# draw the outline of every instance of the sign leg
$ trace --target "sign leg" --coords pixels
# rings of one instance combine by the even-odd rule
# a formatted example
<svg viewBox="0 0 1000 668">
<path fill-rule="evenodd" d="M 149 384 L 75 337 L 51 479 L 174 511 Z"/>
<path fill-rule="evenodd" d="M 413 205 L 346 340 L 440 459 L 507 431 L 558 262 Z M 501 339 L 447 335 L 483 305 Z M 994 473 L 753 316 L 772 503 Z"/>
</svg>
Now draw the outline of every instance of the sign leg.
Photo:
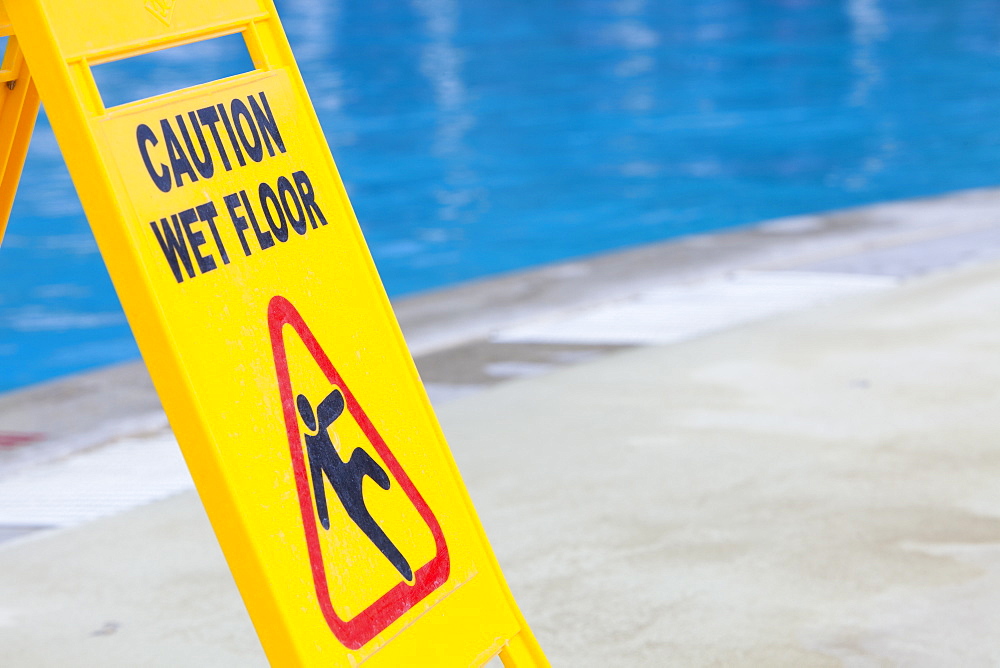
<svg viewBox="0 0 1000 668">
<path fill-rule="evenodd" d="M 550 666 L 533 635 L 526 627 L 512 638 L 500 653 L 500 658 L 505 668 L 540 668 Z"/>
<path fill-rule="evenodd" d="M 39 95 L 19 47 L 16 35 L 10 34 L 0 72 L 0 243 L 4 236 L 40 103 Z M 0 25 L 0 35 L 9 34 L 9 26 Z"/>
</svg>

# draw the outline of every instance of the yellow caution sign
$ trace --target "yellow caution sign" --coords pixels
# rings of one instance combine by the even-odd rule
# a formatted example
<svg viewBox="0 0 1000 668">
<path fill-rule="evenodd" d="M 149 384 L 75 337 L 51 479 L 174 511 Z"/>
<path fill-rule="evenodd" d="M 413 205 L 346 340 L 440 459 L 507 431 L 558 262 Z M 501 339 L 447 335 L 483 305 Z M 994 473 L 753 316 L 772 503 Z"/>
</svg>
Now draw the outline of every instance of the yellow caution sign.
<svg viewBox="0 0 1000 668">
<path fill-rule="evenodd" d="M 406 349 L 270 0 L 107 0 L 99 5 L 65 0 L 15 0 L 6 6 L 117 291 L 263 645 L 273 665 L 479 666 L 498 654 L 507 666 L 548 665 L 502 578 Z M 241 33 L 255 64 L 253 72 L 106 109 L 90 69 L 94 64 L 222 35 Z"/>
</svg>

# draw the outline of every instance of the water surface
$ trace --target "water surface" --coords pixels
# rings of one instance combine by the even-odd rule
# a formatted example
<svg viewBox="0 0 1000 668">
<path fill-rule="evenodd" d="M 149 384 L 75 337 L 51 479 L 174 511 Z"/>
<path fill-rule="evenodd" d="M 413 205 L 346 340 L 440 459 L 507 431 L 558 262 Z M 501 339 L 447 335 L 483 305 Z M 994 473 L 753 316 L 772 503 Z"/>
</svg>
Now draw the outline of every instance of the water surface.
<svg viewBox="0 0 1000 668">
<path fill-rule="evenodd" d="M 543 263 L 775 217 L 1000 184 L 1000 0 L 773 0 L 571 2 L 526 0 L 285 0 L 277 5 L 387 289 L 396 296 Z M 45 118 L 38 125 L 0 261 L 0 390 L 138 356 L 137 351 Z M 240 67 L 246 58 L 215 43 L 182 57 L 169 53 L 119 67 L 102 81 L 106 97 L 146 95 L 203 79 L 214 67 Z"/>
</svg>

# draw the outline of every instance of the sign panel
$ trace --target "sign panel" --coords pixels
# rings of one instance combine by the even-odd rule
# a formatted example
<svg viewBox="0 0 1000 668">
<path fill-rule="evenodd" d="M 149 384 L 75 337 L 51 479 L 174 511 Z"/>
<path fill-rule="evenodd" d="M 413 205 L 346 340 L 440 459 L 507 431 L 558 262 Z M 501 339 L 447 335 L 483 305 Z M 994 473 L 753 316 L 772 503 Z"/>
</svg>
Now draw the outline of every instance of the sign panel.
<svg viewBox="0 0 1000 668">
<path fill-rule="evenodd" d="M 123 305 L 263 645 L 274 665 L 468 666 L 482 663 L 499 652 L 509 665 L 546 665 L 496 565 L 416 373 L 271 5 L 253 0 L 219 0 L 207 14 L 194 0 L 164 3 L 109 1 L 98 14 L 57 0 L 19 0 L 10 15 Z M 89 63 L 233 32 L 244 34 L 256 71 L 106 110 L 89 70 Z"/>
<path fill-rule="evenodd" d="M 453 485 L 440 485 L 432 472 L 451 471 L 408 359 L 401 345 L 341 187 L 326 164 L 324 143 L 305 122 L 286 72 L 260 74 L 108 113 L 94 124 L 96 139 L 106 148 L 112 179 L 131 212 L 126 213 L 127 234 L 144 267 L 168 332 L 220 460 L 220 467 L 271 581 L 274 597 L 294 620 L 291 625 L 312 643 L 324 637 L 365 659 L 404 624 L 429 611 L 457 586 L 468 585 L 477 574 L 475 534 Z M 515 618 L 495 606 L 491 627 L 516 631 Z M 334 420 L 328 398 L 344 402 Z M 405 470 L 422 473 L 412 483 Z"/>
</svg>

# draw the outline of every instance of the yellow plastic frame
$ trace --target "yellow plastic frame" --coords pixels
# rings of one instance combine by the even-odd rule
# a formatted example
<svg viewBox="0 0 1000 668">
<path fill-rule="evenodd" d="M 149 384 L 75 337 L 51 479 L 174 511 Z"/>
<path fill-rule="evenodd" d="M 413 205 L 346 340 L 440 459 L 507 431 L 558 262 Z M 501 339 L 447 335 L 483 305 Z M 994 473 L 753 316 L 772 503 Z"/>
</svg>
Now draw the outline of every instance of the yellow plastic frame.
<svg viewBox="0 0 1000 668">
<path fill-rule="evenodd" d="M 317 138 L 323 135 L 271 0 L 218 0 L 208 3 L 185 0 L 111 0 L 95 5 L 64 0 L 10 0 L 0 7 L 0 29 L 10 36 L 0 82 L 14 84 L 0 89 L 0 236 L 10 209 L 41 94 L 48 103 L 52 125 L 103 256 L 219 540 L 269 658 L 274 665 L 328 665 L 338 656 L 328 638 L 302 638 L 296 613 L 283 604 L 272 580 L 286 564 L 265 562 L 257 548 L 259 541 L 246 518 L 247 500 L 229 474 L 213 413 L 203 404 L 214 388 L 201 386 L 177 340 L 179 336 L 170 301 L 177 297 L 161 279 L 125 228 L 131 219 L 128 176 L 116 176 L 109 156 L 113 153 L 101 128 L 115 128 L 111 120 L 149 108 L 147 100 L 106 110 L 90 69 L 92 65 L 230 34 L 241 34 L 257 70 L 239 81 L 265 81 L 267 73 L 276 73 L 291 86 L 291 100 L 284 106 L 300 105 L 297 121 Z M 358 260 L 367 303 L 376 298 L 368 313 L 388 323 L 373 341 L 356 345 L 393 349 L 392 359 L 399 360 L 400 393 L 412 413 L 434 424 L 427 435 L 435 444 L 426 446 L 441 464 L 429 478 L 452 490 L 457 506 L 443 510 L 475 529 L 449 547 L 461 558 L 463 550 L 474 556 L 478 570 L 470 577 L 486 579 L 501 596 L 482 601 L 481 616 L 465 613 L 434 622 L 433 633 L 424 633 L 421 619 L 399 618 L 397 628 L 385 634 L 384 647 L 408 641 L 412 658 L 419 656 L 420 645 L 441 647 L 466 635 L 492 638 L 462 662 L 485 663 L 498 653 L 506 667 L 545 666 L 549 665 L 511 595 L 425 398 L 418 379 L 368 254 L 324 141 L 322 167 L 339 191 Z M 339 663 L 385 665 L 390 652 L 362 655 L 343 650 Z M 197 88 L 157 97 L 163 106 L 196 96 Z M 488 630 L 492 619 L 515 619 L 514 631 Z M 382 400 L 375 396 L 370 402 L 377 407 Z"/>
</svg>

